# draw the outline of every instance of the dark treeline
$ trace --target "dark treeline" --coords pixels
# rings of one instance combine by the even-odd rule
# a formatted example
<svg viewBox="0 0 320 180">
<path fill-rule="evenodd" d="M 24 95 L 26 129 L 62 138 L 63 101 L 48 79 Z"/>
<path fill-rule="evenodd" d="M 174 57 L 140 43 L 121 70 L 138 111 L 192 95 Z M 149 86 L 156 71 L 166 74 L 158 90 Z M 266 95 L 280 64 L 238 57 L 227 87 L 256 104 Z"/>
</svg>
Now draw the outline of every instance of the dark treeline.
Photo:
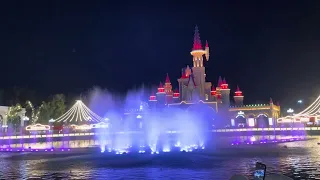
<svg viewBox="0 0 320 180">
<path fill-rule="evenodd" d="M 23 107 L 27 101 L 31 101 L 35 106 L 40 105 L 43 101 L 47 101 L 51 99 L 56 94 L 64 94 L 66 101 L 67 106 L 71 105 L 72 106 L 74 102 L 74 100 L 78 99 L 80 97 L 80 93 L 66 93 L 68 94 L 58 92 L 50 95 L 39 92 L 28 88 L 18 87 L 14 87 L 10 88 L 6 88 L 0 89 L 0 105 L 3 106 L 13 106 L 17 104 L 21 104 Z"/>
</svg>

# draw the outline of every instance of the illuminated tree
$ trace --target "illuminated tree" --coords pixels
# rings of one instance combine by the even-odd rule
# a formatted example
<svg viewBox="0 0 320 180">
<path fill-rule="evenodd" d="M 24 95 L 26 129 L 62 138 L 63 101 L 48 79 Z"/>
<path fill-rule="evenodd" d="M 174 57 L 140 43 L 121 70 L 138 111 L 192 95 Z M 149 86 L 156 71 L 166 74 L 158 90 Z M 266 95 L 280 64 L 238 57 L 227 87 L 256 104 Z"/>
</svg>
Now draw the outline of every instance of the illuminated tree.
<svg viewBox="0 0 320 180">
<path fill-rule="evenodd" d="M 38 120 L 40 112 L 43 106 L 44 105 L 42 105 L 37 108 L 35 108 L 31 102 L 32 101 L 27 101 L 26 103 L 26 107 L 27 109 L 31 109 L 31 116 L 30 120 L 31 124 L 35 124 Z"/>
<path fill-rule="evenodd" d="M 21 121 L 19 114 L 22 110 L 22 108 L 20 104 L 17 104 L 14 106 L 9 107 L 7 114 L 7 118 L 8 124 L 12 125 L 12 126 L 16 131 L 16 128 L 20 125 Z"/>
<path fill-rule="evenodd" d="M 65 102 L 65 96 L 62 94 L 58 94 L 56 95 L 55 95 L 50 103 L 50 107 L 54 110 L 53 111 L 51 115 L 51 118 L 55 119 L 61 116 L 65 113 L 66 109 Z"/>
<path fill-rule="evenodd" d="M 45 102 L 43 101 L 41 105 L 37 108 L 36 109 L 30 101 L 27 101 L 27 108 L 31 109 L 31 123 L 33 124 L 37 123 L 44 124 L 48 124 L 48 122 L 50 119 L 54 119 L 59 117 L 64 113 L 66 108 L 65 103 L 65 96 L 62 94 L 56 94 L 58 95 L 54 95 L 51 101 L 47 102 Z"/>
</svg>

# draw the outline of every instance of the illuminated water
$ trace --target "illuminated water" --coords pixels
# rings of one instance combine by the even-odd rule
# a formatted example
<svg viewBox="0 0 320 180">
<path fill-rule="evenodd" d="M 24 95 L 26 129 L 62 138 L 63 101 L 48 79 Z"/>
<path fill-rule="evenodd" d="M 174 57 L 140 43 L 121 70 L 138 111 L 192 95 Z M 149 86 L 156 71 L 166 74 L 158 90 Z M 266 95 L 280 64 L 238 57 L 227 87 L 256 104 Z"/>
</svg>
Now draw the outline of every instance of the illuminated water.
<svg viewBox="0 0 320 180">
<path fill-rule="evenodd" d="M 72 156 L 67 157 L 49 158 L 45 156 L 40 156 L 34 160 L 12 159 L 4 158 L 11 154 L 5 153 L 1 153 L 0 170 L 0 179 L 25 179 L 30 178 L 57 179 L 124 179 L 228 179 L 232 174 L 239 173 L 252 177 L 255 162 L 260 161 L 266 164 L 268 173 L 282 173 L 287 175 L 296 179 L 320 179 L 320 145 L 316 145 L 320 140 L 320 136 L 315 139 L 306 141 L 290 142 L 274 145 L 266 145 L 256 148 L 249 148 L 245 152 L 236 150 L 228 155 L 192 154 L 188 153 L 175 156 L 161 156 L 147 157 L 142 155 L 134 159 L 121 156 L 109 158 L 98 158 L 93 154 Z M 88 140 L 86 141 L 54 142 L 55 146 L 59 146 L 68 144 L 72 147 L 84 147 L 96 144 L 98 141 Z M 283 148 L 285 144 L 288 148 Z"/>
</svg>

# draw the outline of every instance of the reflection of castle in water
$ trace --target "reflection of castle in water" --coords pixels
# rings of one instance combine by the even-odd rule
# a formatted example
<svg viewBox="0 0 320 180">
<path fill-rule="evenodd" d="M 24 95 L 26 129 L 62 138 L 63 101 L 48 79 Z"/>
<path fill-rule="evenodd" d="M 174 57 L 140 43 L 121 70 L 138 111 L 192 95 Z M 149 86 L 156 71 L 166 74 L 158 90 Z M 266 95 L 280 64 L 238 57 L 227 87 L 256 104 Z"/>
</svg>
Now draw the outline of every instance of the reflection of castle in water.
<svg viewBox="0 0 320 180">
<path fill-rule="evenodd" d="M 162 109 L 166 107 L 182 109 L 189 112 L 196 112 L 200 118 L 213 122 L 214 125 L 219 126 L 248 127 L 269 127 L 275 125 L 276 120 L 280 114 L 280 106 L 274 104 L 270 98 L 270 104 L 260 105 L 243 105 L 244 96 L 238 86 L 233 96 L 234 106 L 230 106 L 230 90 L 226 80 L 219 77 L 216 89 L 211 82 L 206 82 L 206 74 L 204 64 L 203 65 L 204 59 L 209 60 L 209 46 L 207 42 L 204 49 L 202 46 L 197 26 L 195 29 L 193 49 L 190 53 L 193 57 L 193 67 L 188 66 L 182 69 L 181 77 L 177 80 L 179 85 L 178 89 L 173 90 L 168 73 L 164 84 L 160 83 L 156 94 L 151 94 L 149 101 L 149 107 L 152 109 Z M 139 109 L 136 114 L 141 116 L 142 111 Z"/>
</svg>

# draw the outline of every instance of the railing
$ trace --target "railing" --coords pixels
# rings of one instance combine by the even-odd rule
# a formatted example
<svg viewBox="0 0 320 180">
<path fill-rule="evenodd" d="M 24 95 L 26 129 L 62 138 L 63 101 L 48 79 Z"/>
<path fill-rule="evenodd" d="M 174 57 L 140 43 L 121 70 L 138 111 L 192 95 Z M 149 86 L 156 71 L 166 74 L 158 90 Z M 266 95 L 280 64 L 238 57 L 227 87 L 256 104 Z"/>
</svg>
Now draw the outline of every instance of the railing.
<svg viewBox="0 0 320 180">
<path fill-rule="evenodd" d="M 251 128 L 231 129 L 216 129 L 210 131 L 212 132 L 222 133 L 237 132 L 253 132 L 274 131 L 320 131 L 320 127 L 303 127 L 299 128 Z M 91 133 L 85 132 L 87 133 L 77 133 L 57 134 L 53 134 L 33 135 L 27 135 L 7 136 L 0 136 L 0 140 L 17 139 L 29 139 L 46 138 L 67 137 L 91 136 L 99 135 L 101 134 L 105 135 L 108 133 L 99 133 L 89 132 Z M 141 131 L 127 131 L 125 132 L 116 132 L 111 134 L 142 134 L 145 132 Z M 176 131 L 168 131 L 166 132 L 170 134 L 180 133 L 182 132 Z"/>
</svg>

